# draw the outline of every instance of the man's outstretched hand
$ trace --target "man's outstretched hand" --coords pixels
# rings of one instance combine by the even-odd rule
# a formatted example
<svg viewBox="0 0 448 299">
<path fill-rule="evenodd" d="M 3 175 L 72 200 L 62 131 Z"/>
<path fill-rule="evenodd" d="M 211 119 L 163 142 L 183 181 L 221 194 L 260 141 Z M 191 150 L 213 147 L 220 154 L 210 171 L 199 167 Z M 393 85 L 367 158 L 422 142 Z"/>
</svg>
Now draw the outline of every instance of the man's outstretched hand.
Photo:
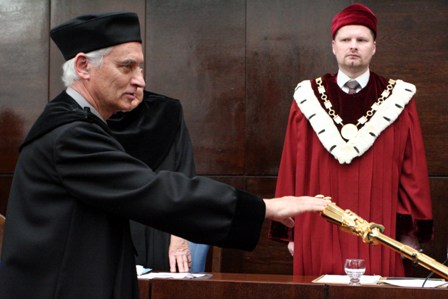
<svg viewBox="0 0 448 299">
<path fill-rule="evenodd" d="M 283 197 L 269 199 L 264 199 L 266 206 L 266 214 L 265 218 L 279 222 L 288 227 L 294 227 L 294 222 L 293 217 L 299 214 L 307 212 L 319 212 L 323 210 L 331 201 L 320 197 L 302 196 L 297 197 L 293 196 L 287 196 Z"/>
</svg>

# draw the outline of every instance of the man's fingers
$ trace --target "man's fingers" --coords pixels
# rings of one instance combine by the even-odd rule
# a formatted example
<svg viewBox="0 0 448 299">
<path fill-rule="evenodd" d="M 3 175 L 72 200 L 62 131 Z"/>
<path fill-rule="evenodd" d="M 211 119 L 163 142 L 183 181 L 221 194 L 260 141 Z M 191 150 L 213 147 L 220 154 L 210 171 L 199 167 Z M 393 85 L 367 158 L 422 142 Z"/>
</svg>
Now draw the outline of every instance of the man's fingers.
<svg viewBox="0 0 448 299">
<path fill-rule="evenodd" d="M 182 254 L 177 256 L 177 263 L 179 271 L 180 272 L 189 272 L 189 259 L 187 254 Z"/>
<path fill-rule="evenodd" d="M 177 252 L 169 255 L 170 268 L 170 272 L 189 272 L 189 271 L 191 264 L 191 255 L 184 252 Z"/>
<path fill-rule="evenodd" d="M 284 225 L 290 228 L 294 227 L 294 220 L 290 217 L 284 219 L 280 222 Z"/>
<path fill-rule="evenodd" d="M 169 257 L 170 268 L 170 272 L 175 272 L 173 273 L 177 272 L 176 269 L 176 256 L 174 254 L 170 254 Z"/>
</svg>

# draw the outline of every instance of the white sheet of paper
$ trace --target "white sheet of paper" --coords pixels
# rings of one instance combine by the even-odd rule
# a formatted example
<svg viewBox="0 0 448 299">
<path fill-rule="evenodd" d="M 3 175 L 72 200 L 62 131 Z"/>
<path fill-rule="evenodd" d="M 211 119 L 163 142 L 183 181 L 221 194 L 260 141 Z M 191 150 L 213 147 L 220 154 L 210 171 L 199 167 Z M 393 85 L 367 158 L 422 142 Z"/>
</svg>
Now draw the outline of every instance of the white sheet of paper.
<svg viewBox="0 0 448 299">
<path fill-rule="evenodd" d="M 186 279 L 191 279 L 204 277 L 208 274 L 185 273 L 181 273 L 161 272 L 152 272 L 150 273 L 149 273 L 138 276 L 138 278 L 146 279 L 163 278 Z"/>
<path fill-rule="evenodd" d="M 361 285 L 375 285 L 379 283 L 383 283 L 396 286 L 403 287 L 415 287 L 419 288 L 422 287 L 425 278 L 407 278 L 403 277 L 395 278 L 383 278 L 378 275 L 363 275 L 360 280 Z M 337 284 L 349 284 L 349 277 L 346 275 L 323 275 L 318 278 L 312 281 L 316 283 Z M 448 282 L 442 279 L 430 279 L 426 281 L 424 288 L 448 287 Z"/>
<path fill-rule="evenodd" d="M 136 265 L 136 268 L 137 276 L 151 272 L 153 270 L 150 268 L 144 268 L 144 267 L 140 265 Z"/>
<path fill-rule="evenodd" d="M 349 284 L 350 278 L 346 275 L 323 275 L 318 278 L 312 281 L 316 283 L 338 284 Z M 381 277 L 380 275 L 363 275 L 360 280 L 360 284 L 363 285 L 373 285 L 377 284 Z"/>
<path fill-rule="evenodd" d="M 408 278 L 410 279 L 402 278 L 391 278 L 387 279 L 380 280 L 382 281 L 380 282 L 396 286 L 405 287 L 416 287 L 421 288 L 425 280 L 424 278 L 420 279 L 416 278 Z M 434 288 L 444 286 L 448 286 L 448 282 L 444 280 L 440 279 L 430 279 L 425 282 L 424 288 Z"/>
</svg>

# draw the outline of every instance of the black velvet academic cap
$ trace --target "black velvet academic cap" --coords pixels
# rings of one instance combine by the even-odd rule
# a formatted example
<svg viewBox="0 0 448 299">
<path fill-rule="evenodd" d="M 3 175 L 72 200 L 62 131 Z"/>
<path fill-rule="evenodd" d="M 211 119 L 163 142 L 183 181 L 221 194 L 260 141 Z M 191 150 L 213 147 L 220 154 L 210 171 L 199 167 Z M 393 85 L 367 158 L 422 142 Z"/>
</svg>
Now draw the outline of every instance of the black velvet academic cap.
<svg viewBox="0 0 448 299">
<path fill-rule="evenodd" d="M 81 52 L 86 53 L 116 45 L 129 42 L 142 42 L 140 34 L 140 29 L 138 17 L 135 13 L 125 12 L 127 13 L 110 13 L 82 15 L 75 18 L 53 28 L 50 32 L 51 37 L 58 47 L 67 61 Z"/>
</svg>

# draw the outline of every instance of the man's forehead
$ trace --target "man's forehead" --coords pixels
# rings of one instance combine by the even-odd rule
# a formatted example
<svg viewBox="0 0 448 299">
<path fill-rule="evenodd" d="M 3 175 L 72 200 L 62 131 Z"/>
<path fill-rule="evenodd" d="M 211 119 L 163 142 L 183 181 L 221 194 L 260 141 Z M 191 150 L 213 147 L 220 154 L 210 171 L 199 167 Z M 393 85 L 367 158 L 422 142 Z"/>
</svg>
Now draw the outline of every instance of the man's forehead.
<svg viewBox="0 0 448 299">
<path fill-rule="evenodd" d="M 126 44 L 122 44 L 114 46 L 108 55 L 104 56 L 107 57 L 110 59 L 128 60 L 143 61 L 143 54 L 142 45 L 139 43 L 124 43 Z"/>
<path fill-rule="evenodd" d="M 337 31 L 336 36 L 339 35 L 344 35 L 363 34 L 370 34 L 372 33 L 370 28 L 367 27 L 362 25 L 345 25 L 347 26 L 343 26 Z"/>
</svg>

